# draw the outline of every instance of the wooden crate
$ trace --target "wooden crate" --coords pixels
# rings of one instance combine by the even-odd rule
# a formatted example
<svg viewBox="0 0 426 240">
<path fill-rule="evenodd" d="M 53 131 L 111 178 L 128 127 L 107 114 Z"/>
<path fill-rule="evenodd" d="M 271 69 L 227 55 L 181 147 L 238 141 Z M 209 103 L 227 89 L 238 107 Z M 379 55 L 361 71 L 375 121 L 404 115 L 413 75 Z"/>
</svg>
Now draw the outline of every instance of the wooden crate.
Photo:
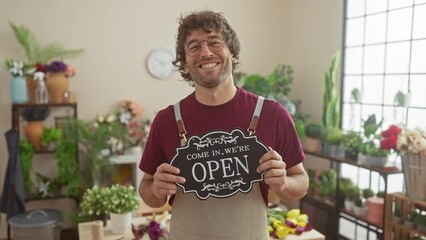
<svg viewBox="0 0 426 240">
<path fill-rule="evenodd" d="M 391 193 L 386 195 L 385 220 L 384 239 L 389 240 L 409 240 L 415 236 L 421 236 L 426 237 L 426 232 L 419 231 L 417 228 L 413 228 L 404 224 L 404 222 L 397 222 L 397 219 L 393 215 L 393 210 L 397 204 L 401 207 L 401 211 L 403 218 L 407 216 L 411 211 L 416 210 L 426 211 L 426 201 L 421 201 L 415 200 L 408 197 L 403 193 Z"/>
</svg>

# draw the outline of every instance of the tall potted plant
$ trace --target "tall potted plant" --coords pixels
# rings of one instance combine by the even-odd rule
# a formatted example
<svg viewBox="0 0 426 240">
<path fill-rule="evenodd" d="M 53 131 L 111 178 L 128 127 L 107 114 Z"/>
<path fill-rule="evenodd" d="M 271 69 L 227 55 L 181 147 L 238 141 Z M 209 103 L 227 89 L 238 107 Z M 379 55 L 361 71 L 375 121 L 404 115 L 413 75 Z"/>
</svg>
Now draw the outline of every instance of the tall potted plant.
<svg viewBox="0 0 426 240">
<path fill-rule="evenodd" d="M 340 56 L 340 52 L 338 51 L 333 55 L 329 69 L 326 71 L 323 84 L 323 104 L 322 121 L 324 128 L 340 128 L 340 99 L 339 92 L 337 86 L 336 74 L 339 63 Z"/>
</svg>

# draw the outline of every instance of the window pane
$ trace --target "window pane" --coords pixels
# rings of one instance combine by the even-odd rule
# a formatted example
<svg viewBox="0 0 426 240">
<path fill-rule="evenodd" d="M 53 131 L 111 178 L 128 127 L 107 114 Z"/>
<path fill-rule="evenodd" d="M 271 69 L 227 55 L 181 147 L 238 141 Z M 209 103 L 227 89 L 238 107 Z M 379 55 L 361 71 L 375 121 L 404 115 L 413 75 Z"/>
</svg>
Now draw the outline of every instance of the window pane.
<svg viewBox="0 0 426 240">
<path fill-rule="evenodd" d="M 364 227 L 359 226 L 355 227 L 357 228 L 356 234 L 357 232 L 356 239 L 357 240 L 363 240 L 367 239 L 367 229 Z"/>
<path fill-rule="evenodd" d="M 347 21 L 346 32 L 346 46 L 362 45 L 363 44 L 364 24 L 364 18 L 355 18 Z"/>
<path fill-rule="evenodd" d="M 388 17 L 388 33 L 387 40 L 391 42 L 391 41 L 395 41 L 406 40 L 410 39 L 411 36 L 412 8 L 405 8 L 403 9 L 392 11 L 390 11 Z"/>
<path fill-rule="evenodd" d="M 343 99 L 346 102 L 354 101 L 351 98 L 351 94 L 352 90 L 356 88 L 357 88 L 360 92 L 362 88 L 361 83 L 362 85 L 362 80 L 361 76 L 348 76 L 345 78 L 344 85 L 344 94 Z"/>
<path fill-rule="evenodd" d="M 339 234 L 346 237 L 348 239 L 352 239 L 355 234 L 355 224 L 343 218 L 339 218 Z"/>
<path fill-rule="evenodd" d="M 425 95 L 426 83 L 426 75 L 412 75 L 410 81 L 410 92 L 411 90 L 410 106 L 421 107 L 426 107 L 426 99 Z M 426 124 L 426 119 L 424 121 Z M 424 111 L 426 112 L 426 108 Z"/>
<path fill-rule="evenodd" d="M 369 44 L 374 43 L 381 43 L 385 42 L 386 38 L 386 14 L 382 13 L 384 14 L 367 15 L 366 20 L 365 42 L 365 43 Z"/>
<path fill-rule="evenodd" d="M 416 73 L 426 73 L 426 64 L 425 66 L 426 60 L 426 40 L 417 40 L 419 41 L 414 41 L 412 42 L 411 63 L 411 72 Z"/>
<path fill-rule="evenodd" d="M 345 103 L 343 105 L 342 112 L 343 116 L 345 116 L 342 120 L 342 129 L 348 130 L 361 131 L 362 122 L 361 121 L 361 104 Z"/>
<path fill-rule="evenodd" d="M 365 76 L 363 85 L 363 87 L 364 85 L 362 97 L 363 95 L 363 102 L 373 104 L 380 104 L 382 103 L 383 91 L 383 76 Z"/>
<path fill-rule="evenodd" d="M 424 25 L 424 24 L 426 21 L 426 5 L 420 5 L 414 7 L 414 14 L 413 33 L 413 39 L 424 38 L 426 38 L 426 28 Z"/>
<path fill-rule="evenodd" d="M 407 73 L 409 70 L 409 59 L 410 47 L 409 42 L 398 42 L 400 43 L 396 43 L 388 44 L 387 48 L 386 59 L 386 73 Z"/>
<path fill-rule="evenodd" d="M 380 121 L 382 118 L 382 108 L 379 106 L 367 105 L 363 105 L 362 108 L 362 121 L 365 121 L 370 115 L 375 114 L 377 121 Z"/>
<path fill-rule="evenodd" d="M 405 124 L 406 120 L 406 116 L 407 108 L 403 107 L 398 107 L 394 106 L 388 107 L 390 106 L 386 106 L 383 110 L 384 111 L 383 114 L 384 122 L 382 128 L 385 129 L 392 124 Z"/>
<path fill-rule="evenodd" d="M 413 0 L 389 0 L 389 9 L 393 9 L 398 8 L 410 6 L 413 4 Z"/>
<path fill-rule="evenodd" d="M 417 4 L 426 3 L 426 0 L 415 0 L 415 4 Z"/>
<path fill-rule="evenodd" d="M 415 109 L 409 108 L 408 111 L 408 121 L 407 126 L 411 128 L 418 127 L 425 129 L 426 127 L 426 120 L 425 122 L 426 116 L 426 110 L 424 109 Z"/>
<path fill-rule="evenodd" d="M 365 4 L 364 0 L 348 0 L 347 3 L 347 16 L 348 18 L 356 16 L 360 16 L 364 14 L 365 8 Z"/>
<path fill-rule="evenodd" d="M 385 77 L 385 83 L 384 100 L 384 104 L 389 105 L 393 105 L 394 103 L 395 96 L 398 91 L 402 91 L 406 95 L 408 91 L 408 75 L 388 75 L 386 76 Z"/>
<path fill-rule="evenodd" d="M 345 55 L 345 65 L 344 70 L 346 74 L 361 74 L 362 72 L 362 60 L 363 48 L 361 47 L 355 47 L 353 48 L 346 48 Z"/>
<path fill-rule="evenodd" d="M 383 73 L 384 71 L 384 45 L 372 45 L 374 46 L 369 46 L 365 47 L 364 58 L 364 62 L 363 67 L 364 65 L 364 71 L 362 71 L 366 74 L 372 74 Z"/>
<path fill-rule="evenodd" d="M 366 9 L 366 13 L 369 14 L 379 12 L 383 12 L 387 10 L 387 0 L 375 0 L 373 1 L 367 1 L 366 5 L 367 5 Z"/>
</svg>

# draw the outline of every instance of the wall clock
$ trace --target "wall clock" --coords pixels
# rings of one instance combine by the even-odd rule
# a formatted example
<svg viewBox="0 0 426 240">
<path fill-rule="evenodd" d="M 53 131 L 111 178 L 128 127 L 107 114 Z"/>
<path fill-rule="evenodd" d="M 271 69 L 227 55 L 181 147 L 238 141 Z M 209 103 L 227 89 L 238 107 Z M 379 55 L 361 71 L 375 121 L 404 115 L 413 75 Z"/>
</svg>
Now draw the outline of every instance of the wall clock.
<svg viewBox="0 0 426 240">
<path fill-rule="evenodd" d="M 172 52 L 166 49 L 162 48 L 158 48 L 150 52 L 147 59 L 147 67 L 150 74 L 154 77 L 158 79 L 165 79 L 171 76 L 174 70 L 174 66 L 173 66 L 172 62 L 174 59 Z"/>
</svg>

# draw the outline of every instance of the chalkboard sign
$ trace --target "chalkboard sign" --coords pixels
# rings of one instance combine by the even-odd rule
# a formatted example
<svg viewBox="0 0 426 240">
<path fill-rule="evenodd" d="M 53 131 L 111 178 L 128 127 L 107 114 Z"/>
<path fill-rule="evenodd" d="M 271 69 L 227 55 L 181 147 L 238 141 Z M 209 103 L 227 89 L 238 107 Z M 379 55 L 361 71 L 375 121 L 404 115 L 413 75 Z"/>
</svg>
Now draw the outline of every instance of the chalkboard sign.
<svg viewBox="0 0 426 240">
<path fill-rule="evenodd" d="M 267 147 L 257 140 L 257 136 L 245 136 L 241 130 L 237 129 L 230 133 L 222 131 L 216 131 L 210 132 L 200 138 L 196 136 L 191 137 L 188 141 L 186 146 L 177 149 L 177 153 L 171 161 L 171 165 L 178 167 L 180 170 L 180 175 L 186 178 L 186 183 L 177 185 L 186 193 L 194 192 L 198 198 L 203 200 L 211 196 L 219 198 L 224 198 L 229 197 L 235 194 L 239 191 L 246 193 L 252 189 L 254 183 L 263 180 L 263 173 L 257 173 L 256 169 L 259 165 L 259 158 L 268 151 Z"/>
</svg>

